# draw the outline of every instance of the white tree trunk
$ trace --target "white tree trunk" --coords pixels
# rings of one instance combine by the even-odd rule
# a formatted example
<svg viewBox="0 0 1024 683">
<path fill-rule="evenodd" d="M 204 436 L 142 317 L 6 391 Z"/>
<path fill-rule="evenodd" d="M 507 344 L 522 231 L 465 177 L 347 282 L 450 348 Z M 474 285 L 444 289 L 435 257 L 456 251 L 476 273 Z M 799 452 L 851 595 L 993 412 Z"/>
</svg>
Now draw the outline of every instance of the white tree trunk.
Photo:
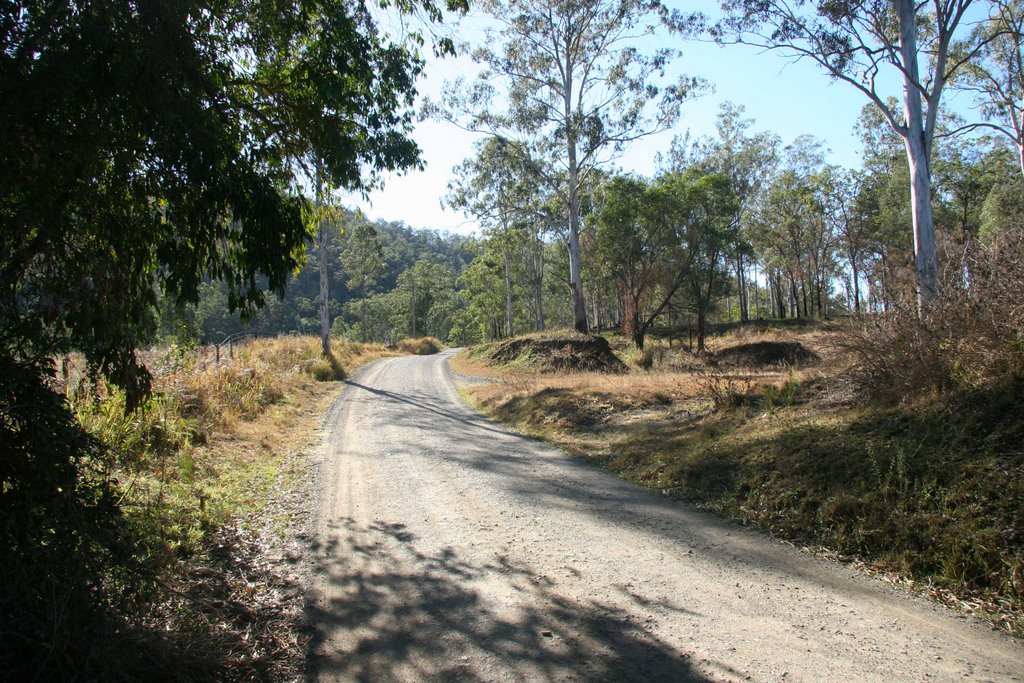
<svg viewBox="0 0 1024 683">
<path fill-rule="evenodd" d="M 914 0 L 895 0 L 900 31 L 900 49 L 905 67 L 904 84 L 904 112 L 906 120 L 906 133 L 904 137 L 911 183 L 912 218 L 913 222 L 918 311 L 920 316 L 937 294 L 937 256 L 932 209 L 929 158 L 929 145 L 926 141 L 921 93 L 913 83 L 919 79 L 915 28 L 916 14 Z"/>
<path fill-rule="evenodd" d="M 327 229 L 326 222 L 320 212 L 322 208 L 322 177 L 318 167 L 316 181 L 316 207 L 318 214 L 317 219 L 318 223 L 317 230 L 320 299 L 319 304 L 321 342 L 323 355 L 329 356 L 331 352 L 329 333 L 329 313 L 328 309 L 329 299 L 327 268 Z"/>
<path fill-rule="evenodd" d="M 509 337 L 514 336 L 514 322 L 512 293 L 511 260 L 507 243 L 504 250 L 505 299 L 506 309 L 506 318 L 507 332 Z"/>
</svg>

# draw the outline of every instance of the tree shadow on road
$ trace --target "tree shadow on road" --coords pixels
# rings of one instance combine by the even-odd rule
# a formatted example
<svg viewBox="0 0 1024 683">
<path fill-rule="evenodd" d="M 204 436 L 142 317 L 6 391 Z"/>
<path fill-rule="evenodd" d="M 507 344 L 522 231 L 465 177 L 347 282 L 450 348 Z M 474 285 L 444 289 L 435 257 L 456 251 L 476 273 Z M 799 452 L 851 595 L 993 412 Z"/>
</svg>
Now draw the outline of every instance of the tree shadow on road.
<svg viewBox="0 0 1024 683">
<path fill-rule="evenodd" d="M 533 505 L 553 515 L 559 512 L 578 512 L 600 519 L 603 523 L 624 524 L 676 543 L 681 551 L 692 550 L 722 565 L 743 565 L 787 579 L 805 579 L 817 584 L 826 584 L 845 594 L 867 595 L 879 600 L 877 588 L 869 583 L 857 584 L 837 580 L 837 575 L 809 562 L 794 549 L 781 544 L 765 543 L 763 534 L 627 481 L 611 473 L 601 473 L 594 462 L 557 453 L 556 449 L 535 438 L 520 435 L 462 405 L 445 404 L 426 394 L 402 394 L 358 385 L 354 386 L 403 406 L 402 410 L 388 416 L 391 423 L 402 427 L 408 438 L 391 443 L 396 452 L 423 450 L 424 435 L 444 434 L 451 448 L 433 448 L 432 457 L 491 476 L 494 489 L 508 494 L 525 506 Z"/>
<path fill-rule="evenodd" d="M 361 528 L 351 520 L 340 520 L 332 531 L 337 536 L 321 548 L 319 568 L 324 585 L 320 595 L 311 595 L 307 614 L 313 629 L 308 679 L 381 680 L 579 680 L 708 681 L 691 666 L 690 653 L 677 650 L 645 629 L 645 625 L 618 608 L 595 599 L 573 600 L 558 593 L 549 579 L 504 556 L 482 564 L 466 561 L 450 548 L 419 551 L 414 536 L 401 525 L 377 523 Z"/>
</svg>

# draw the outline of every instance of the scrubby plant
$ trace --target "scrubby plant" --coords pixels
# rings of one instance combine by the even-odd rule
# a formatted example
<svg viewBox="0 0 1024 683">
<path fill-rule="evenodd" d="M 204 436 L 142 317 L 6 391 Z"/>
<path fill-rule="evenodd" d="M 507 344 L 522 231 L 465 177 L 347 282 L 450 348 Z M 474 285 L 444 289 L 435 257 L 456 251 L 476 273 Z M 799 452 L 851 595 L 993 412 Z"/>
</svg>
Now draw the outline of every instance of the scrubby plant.
<svg viewBox="0 0 1024 683">
<path fill-rule="evenodd" d="M 414 355 L 430 355 L 438 353 L 445 348 L 442 342 L 433 337 L 409 338 L 399 341 L 396 348 L 399 352 Z"/>
<path fill-rule="evenodd" d="M 868 320 L 861 329 L 850 336 L 844 344 L 855 359 L 848 378 L 860 392 L 887 402 L 896 403 L 911 400 L 924 394 L 988 388 L 1024 375 L 1024 233 L 1014 232 L 977 246 L 963 266 L 959 263 L 944 274 L 939 295 L 922 317 L 909 307 L 899 308 L 885 316 Z"/>
<path fill-rule="evenodd" d="M 73 679 L 81 669 L 118 678 L 116 665 L 104 660 L 101 643 L 116 626 L 116 613 L 136 599 L 144 575 L 138 544 L 124 518 L 117 482 L 108 475 L 109 450 L 98 440 L 82 431 L 60 394 L 38 383 L 39 372 L 53 373 L 52 365 L 33 367 L 5 362 L 0 368 L 0 547 L 6 559 L 0 589 L 0 666 L 5 678 L 37 680 L 41 671 L 52 679 Z"/>
</svg>

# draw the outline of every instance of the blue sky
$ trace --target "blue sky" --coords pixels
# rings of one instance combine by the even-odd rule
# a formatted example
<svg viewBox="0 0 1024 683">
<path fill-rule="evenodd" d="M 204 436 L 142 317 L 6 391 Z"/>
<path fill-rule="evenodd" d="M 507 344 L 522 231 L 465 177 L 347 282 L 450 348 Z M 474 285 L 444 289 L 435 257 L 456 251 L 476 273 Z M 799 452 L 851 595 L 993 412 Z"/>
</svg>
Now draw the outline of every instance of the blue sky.
<svg viewBox="0 0 1024 683">
<path fill-rule="evenodd" d="M 852 129 L 867 98 L 847 83 L 833 82 L 818 68 L 808 61 L 795 61 L 776 51 L 767 52 L 744 46 L 718 46 L 708 42 L 682 41 L 676 36 L 661 36 L 652 41 L 652 49 L 662 41 L 684 52 L 673 68 L 678 72 L 700 76 L 713 84 L 715 92 L 685 104 L 682 117 L 673 130 L 638 142 L 617 162 L 620 169 L 648 175 L 655 171 L 654 156 L 667 149 L 674 135 L 689 130 L 693 136 L 713 135 L 716 115 L 722 102 L 728 101 L 745 106 L 747 117 L 754 119 L 753 131 L 770 130 L 779 135 L 785 144 L 806 133 L 823 140 L 830 151 L 827 161 L 852 168 L 859 165 L 859 143 Z M 429 121 L 418 124 L 414 137 L 422 148 L 426 171 L 387 177 L 384 188 L 371 194 L 369 201 L 354 201 L 369 217 L 403 221 L 412 227 L 467 232 L 477 228 L 471 218 L 439 206 L 454 166 L 472 153 L 473 136 L 447 124 Z M 477 67 L 466 57 L 430 62 L 420 86 L 421 95 L 437 96 L 444 81 L 463 75 L 471 78 Z M 482 17 L 471 16 L 459 25 L 460 36 L 469 41 L 481 34 Z M 711 14 L 718 5 L 704 1 L 691 5 Z M 890 94 L 899 96 L 899 82 L 893 82 Z"/>
</svg>

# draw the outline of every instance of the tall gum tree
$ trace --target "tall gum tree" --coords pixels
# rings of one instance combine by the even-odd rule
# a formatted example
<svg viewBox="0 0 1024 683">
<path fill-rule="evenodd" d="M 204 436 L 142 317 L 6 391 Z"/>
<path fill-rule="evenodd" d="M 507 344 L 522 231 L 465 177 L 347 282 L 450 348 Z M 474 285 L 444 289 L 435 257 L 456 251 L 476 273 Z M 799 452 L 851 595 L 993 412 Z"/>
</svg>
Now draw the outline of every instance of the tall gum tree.
<svg viewBox="0 0 1024 683">
<path fill-rule="evenodd" d="M 976 25 L 968 45 L 977 46 L 977 54 L 965 67 L 962 75 L 951 83 L 951 87 L 972 93 L 979 107 L 983 122 L 968 124 L 964 129 L 990 128 L 1005 136 L 1016 148 L 1019 171 L 1024 175 L 1024 5 L 1018 0 L 989 0 L 989 19 Z"/>
<path fill-rule="evenodd" d="M 846 82 L 864 94 L 879 110 L 888 124 L 902 138 L 909 167 L 918 309 L 921 315 L 936 294 L 938 268 L 932 207 L 930 158 L 942 96 L 947 83 L 981 48 L 977 45 L 968 49 L 956 49 L 963 20 L 974 0 L 763 0 L 723 0 L 724 19 L 711 27 L 713 37 L 721 43 L 745 44 L 780 51 L 795 58 L 812 60 L 835 80 Z M 903 87 L 899 108 L 888 103 L 882 85 L 889 82 L 884 74 L 891 73 Z M 672 20 L 686 24 L 678 12 Z"/>
<path fill-rule="evenodd" d="M 422 67 L 417 45 L 387 38 L 374 18 L 375 3 L 332 0 L 168 0 L 159 2 L 22 0 L 0 3 L 0 518 L 0 545 L 8 562 L 0 589 L 0 658 L 11 677 L 58 681 L 70 672 L 85 680 L 110 678 L 89 638 L 114 632 L 121 619 L 85 629 L 74 615 L 100 615 L 135 586 L 137 565 L 126 556 L 135 533 L 120 515 L 124 494 L 108 456 L 81 428 L 61 392 L 53 391 L 54 357 L 75 350 L 82 353 L 91 370 L 125 389 L 129 409 L 138 406 L 149 391 L 149 376 L 136 351 L 153 337 L 159 292 L 173 304 L 195 303 L 206 278 L 225 282 L 231 309 L 252 314 L 266 301 L 266 290 L 281 292 L 305 254 L 311 235 L 298 158 L 320 158 L 325 174 L 340 186 L 361 188 L 376 170 L 407 168 L 418 161 L 418 149 L 409 136 L 415 79 Z M 429 0 L 397 0 L 390 8 L 440 17 L 440 9 Z"/>
<path fill-rule="evenodd" d="M 716 120 L 717 137 L 703 137 L 691 143 L 688 137 L 677 136 L 666 159 L 668 170 L 681 171 L 690 166 L 696 166 L 708 173 L 718 173 L 728 177 L 736 200 L 736 208 L 731 225 L 737 238 L 730 250 L 735 271 L 741 322 L 748 321 L 747 283 L 746 266 L 748 260 L 753 261 L 752 245 L 745 224 L 777 166 L 781 139 L 772 132 L 749 133 L 755 120 L 744 117 L 745 107 L 726 101 L 720 107 Z"/>
<path fill-rule="evenodd" d="M 517 147 L 550 187 L 562 196 L 565 207 L 565 238 L 569 259 L 569 275 L 574 325 L 578 331 L 588 331 L 580 258 L 581 188 L 595 169 L 614 161 L 633 140 L 667 129 L 678 119 L 680 103 L 702 85 L 699 80 L 682 77 L 663 88 L 655 83 L 663 79 L 666 66 L 678 53 L 665 48 L 646 55 L 636 47 L 656 30 L 653 21 L 660 4 L 646 0 L 485 0 L 478 5 L 492 18 L 495 27 L 487 30 L 485 44 L 473 53 L 473 59 L 484 67 L 475 83 L 455 82 L 446 90 L 442 105 L 432 111 L 468 129 L 518 141 Z"/>
<path fill-rule="evenodd" d="M 506 332 L 510 337 L 515 334 L 513 307 L 513 251 L 521 248 L 528 239 L 524 229 L 527 223 L 538 212 L 536 186 L 530 167 L 522 163 L 522 157 L 508 141 L 498 138 L 486 138 L 475 145 L 476 155 L 466 160 L 455 169 L 455 177 L 449 184 L 449 191 L 445 198 L 447 205 L 468 211 L 480 221 L 495 246 L 501 252 L 504 274 Z"/>
</svg>

